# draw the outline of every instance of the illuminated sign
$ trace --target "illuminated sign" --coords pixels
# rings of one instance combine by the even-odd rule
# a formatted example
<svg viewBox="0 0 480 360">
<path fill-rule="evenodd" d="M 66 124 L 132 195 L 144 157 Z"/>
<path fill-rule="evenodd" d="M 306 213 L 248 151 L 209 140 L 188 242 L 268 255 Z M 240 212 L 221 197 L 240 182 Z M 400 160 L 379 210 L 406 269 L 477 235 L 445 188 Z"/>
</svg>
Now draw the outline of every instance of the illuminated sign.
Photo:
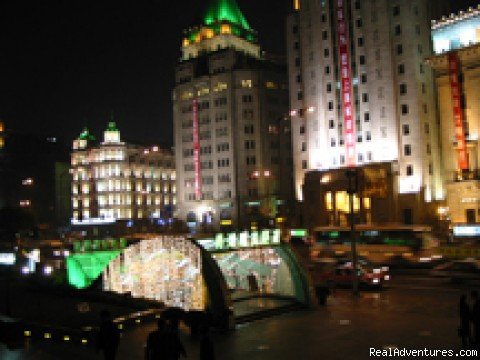
<svg viewBox="0 0 480 360">
<path fill-rule="evenodd" d="M 341 90 L 343 106 L 344 132 L 346 155 L 346 165 L 350 167 L 356 165 L 356 155 L 355 150 L 356 136 L 353 105 L 352 98 L 352 84 L 350 64 L 349 53 L 349 48 L 350 44 L 346 20 L 345 17 L 345 0 L 336 0 L 337 28 L 340 66 Z"/>
<path fill-rule="evenodd" d="M 89 218 L 91 219 L 80 220 L 76 219 L 72 219 L 71 222 L 72 225 L 77 225 L 81 226 L 88 225 L 99 225 L 112 224 L 116 222 L 117 221 L 113 218 Z"/>
<path fill-rule="evenodd" d="M 453 228 L 453 232 L 454 236 L 463 237 L 476 236 L 480 236 L 480 226 L 454 226 Z"/>
<path fill-rule="evenodd" d="M 290 231 L 290 235 L 294 237 L 304 237 L 308 235 L 308 234 L 307 230 L 303 229 L 293 229 Z"/>
<path fill-rule="evenodd" d="M 193 150 L 194 160 L 195 180 L 194 187 L 196 200 L 201 200 L 201 179 L 200 156 L 200 146 L 199 127 L 198 100 L 196 97 L 193 101 Z"/>
<path fill-rule="evenodd" d="M 208 251 L 215 250 L 225 250 L 245 248 L 249 247 L 266 246 L 277 245 L 281 243 L 281 233 L 280 229 L 267 230 L 267 229 L 260 232 L 256 231 L 249 232 L 245 231 L 238 233 L 232 232 L 227 234 L 217 233 L 213 239 L 204 239 L 198 240 L 198 243 Z"/>
<path fill-rule="evenodd" d="M 14 265 L 16 261 L 16 257 L 14 253 L 0 253 L 0 265 Z"/>
<path fill-rule="evenodd" d="M 459 79 L 459 60 L 456 52 L 448 53 L 449 72 L 453 112 L 455 132 L 455 135 L 457 143 L 458 159 L 457 157 L 458 164 L 458 168 L 462 170 L 469 170 L 469 164 L 466 141 L 463 115 L 463 111 L 461 103 L 461 95 L 462 91 Z"/>
</svg>

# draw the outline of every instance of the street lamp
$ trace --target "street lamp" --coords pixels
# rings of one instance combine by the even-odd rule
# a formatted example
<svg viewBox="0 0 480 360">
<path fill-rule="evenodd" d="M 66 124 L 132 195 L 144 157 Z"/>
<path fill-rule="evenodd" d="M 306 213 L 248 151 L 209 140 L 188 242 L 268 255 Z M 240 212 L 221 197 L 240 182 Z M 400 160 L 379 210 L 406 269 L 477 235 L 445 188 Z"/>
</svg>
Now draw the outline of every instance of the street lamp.
<svg viewBox="0 0 480 360">
<path fill-rule="evenodd" d="M 359 293 L 359 283 L 357 267 L 358 260 L 357 259 L 356 241 L 355 232 L 355 223 L 354 200 L 354 196 L 358 191 L 358 174 L 357 169 L 349 169 L 345 172 L 348 179 L 348 190 L 350 210 L 350 238 L 351 244 L 352 260 L 353 276 L 352 281 L 353 295 L 358 297 Z"/>
</svg>

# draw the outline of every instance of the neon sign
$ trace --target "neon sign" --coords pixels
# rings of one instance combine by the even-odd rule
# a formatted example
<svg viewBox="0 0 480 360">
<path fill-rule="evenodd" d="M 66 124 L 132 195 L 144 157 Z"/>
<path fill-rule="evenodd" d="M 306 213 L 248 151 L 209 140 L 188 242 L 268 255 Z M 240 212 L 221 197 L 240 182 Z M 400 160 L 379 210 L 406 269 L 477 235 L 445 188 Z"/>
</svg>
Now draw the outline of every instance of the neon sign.
<svg viewBox="0 0 480 360">
<path fill-rule="evenodd" d="M 194 159 L 195 181 L 194 186 L 195 192 L 195 196 L 196 200 L 201 200 L 201 187 L 200 150 L 199 125 L 198 104 L 198 100 L 196 97 L 193 101 L 193 149 Z"/>
<path fill-rule="evenodd" d="M 458 168 L 461 170 L 469 170 L 469 162 L 466 143 L 463 113 L 461 103 L 461 86 L 458 75 L 459 71 L 459 62 L 457 53 L 453 52 L 448 54 L 449 73 L 453 110 L 454 124 L 458 155 L 457 159 L 458 163 Z"/>
<path fill-rule="evenodd" d="M 337 26 L 339 52 L 341 85 L 341 90 L 343 106 L 344 128 L 344 133 L 346 153 L 346 165 L 350 167 L 356 165 L 356 156 L 355 149 L 356 135 L 354 117 L 354 112 L 352 100 L 352 84 L 350 64 L 349 53 L 349 39 L 345 16 L 345 0 L 336 0 Z"/>
</svg>

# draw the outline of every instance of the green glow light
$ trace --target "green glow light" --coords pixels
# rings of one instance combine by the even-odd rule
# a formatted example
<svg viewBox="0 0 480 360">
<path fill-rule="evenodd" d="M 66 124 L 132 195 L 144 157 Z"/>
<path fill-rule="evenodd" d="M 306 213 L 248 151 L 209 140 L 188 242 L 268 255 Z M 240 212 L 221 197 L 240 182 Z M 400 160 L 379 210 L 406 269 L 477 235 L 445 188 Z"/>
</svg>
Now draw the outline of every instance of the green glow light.
<svg viewBox="0 0 480 360">
<path fill-rule="evenodd" d="M 235 0 L 212 0 L 209 5 L 206 12 L 204 17 L 204 21 L 205 25 L 210 25 L 216 22 L 220 22 L 225 21 L 230 22 L 239 26 L 246 30 L 250 31 L 251 29 L 246 19 L 241 11 L 238 6 Z"/>
<path fill-rule="evenodd" d="M 79 289 L 83 289 L 89 286 L 100 276 L 107 266 L 110 261 L 111 261 L 120 254 L 120 250 L 114 250 L 110 251 L 99 251 L 92 253 L 80 253 L 71 255 L 66 259 L 68 284 Z"/>
<path fill-rule="evenodd" d="M 86 126 L 81 134 L 80 133 L 79 140 L 95 141 L 97 139 L 92 135 L 91 135 L 87 127 Z"/>
<path fill-rule="evenodd" d="M 290 231 L 290 235 L 296 237 L 304 237 L 308 235 L 308 233 L 306 229 L 293 229 Z"/>
</svg>

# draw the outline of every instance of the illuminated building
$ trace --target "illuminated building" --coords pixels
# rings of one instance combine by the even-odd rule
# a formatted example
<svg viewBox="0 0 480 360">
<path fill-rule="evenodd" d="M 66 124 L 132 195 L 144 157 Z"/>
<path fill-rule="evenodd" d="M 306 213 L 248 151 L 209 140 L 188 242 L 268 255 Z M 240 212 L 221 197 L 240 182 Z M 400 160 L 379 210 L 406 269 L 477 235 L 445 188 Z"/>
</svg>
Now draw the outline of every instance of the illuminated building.
<svg viewBox="0 0 480 360">
<path fill-rule="evenodd" d="M 173 209 L 176 204 L 176 176 L 173 156 L 169 151 L 160 149 L 156 146 L 152 147 L 144 147 L 127 144 L 121 140 L 119 131 L 114 122 L 110 122 L 104 133 L 104 140 L 97 146 L 94 137 L 86 128 L 73 143 L 73 150 L 71 155 L 72 193 L 72 205 L 73 211 L 72 224 L 77 225 L 108 224 L 114 223 L 118 220 L 135 220 L 148 219 L 161 221 L 172 217 Z"/>
<path fill-rule="evenodd" d="M 279 214 L 281 205 L 286 203 L 291 196 L 291 183 L 289 121 L 285 119 L 288 98 L 285 67 L 262 57 L 256 34 L 250 27 L 234 0 L 216 0 L 209 3 L 202 25 L 185 31 L 181 59 L 176 69 L 176 85 L 174 91 L 174 125 L 178 194 L 178 217 L 193 226 L 201 224 L 215 226 L 258 226 Z"/>
<path fill-rule="evenodd" d="M 444 180 L 447 194 L 447 207 L 439 210 L 439 215 L 446 216 L 454 223 L 478 223 L 480 215 L 480 181 L 479 163 L 480 149 L 478 143 L 480 128 L 480 84 L 478 78 L 480 70 L 480 7 L 446 17 L 432 23 L 432 37 L 435 54 L 426 61 L 435 69 L 440 125 L 440 139 L 442 146 L 442 163 Z"/>
<path fill-rule="evenodd" d="M 394 174 L 386 180 L 393 182 L 387 186 L 393 189 L 389 218 L 395 221 L 407 223 L 423 223 L 431 213 L 429 202 L 444 198 L 441 176 L 435 102 L 432 71 L 424 63 L 424 58 L 432 54 L 429 25 L 433 12 L 444 5 L 445 1 L 382 0 L 372 1 L 320 0 L 293 1 L 295 10 L 287 19 L 287 42 L 295 190 L 297 201 L 305 201 L 305 213 L 319 215 L 312 224 L 333 225 L 341 220 L 337 217 L 334 223 L 330 223 L 326 201 L 307 195 L 317 190 L 306 186 L 321 186 L 324 193 L 345 192 L 346 181 L 322 183 L 305 179 L 311 171 L 313 178 L 322 178 L 330 172 L 334 175 L 349 167 L 377 169 L 380 163 L 385 172 Z M 333 189 L 334 183 L 344 188 Z M 333 193 L 333 202 L 338 200 Z"/>
</svg>

